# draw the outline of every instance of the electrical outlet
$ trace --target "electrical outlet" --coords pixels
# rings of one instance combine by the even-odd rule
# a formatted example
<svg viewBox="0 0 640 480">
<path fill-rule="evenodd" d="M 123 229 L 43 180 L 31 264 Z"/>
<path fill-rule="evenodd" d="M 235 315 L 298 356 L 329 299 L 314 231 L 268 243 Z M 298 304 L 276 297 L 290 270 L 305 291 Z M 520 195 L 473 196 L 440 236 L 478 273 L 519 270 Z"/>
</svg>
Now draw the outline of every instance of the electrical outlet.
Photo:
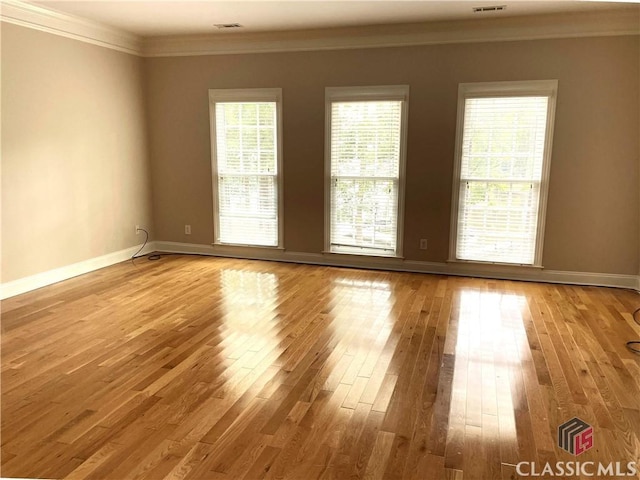
<svg viewBox="0 0 640 480">
<path fill-rule="evenodd" d="M 186 235 L 190 235 L 191 233 L 191 225 L 185 225 L 184 231 Z"/>
<path fill-rule="evenodd" d="M 420 239 L 420 244 L 419 248 L 423 250 L 426 250 L 427 248 L 427 239 Z"/>
<path fill-rule="evenodd" d="M 136 235 L 139 233 L 140 229 L 140 225 L 135 225 L 135 231 Z"/>
</svg>

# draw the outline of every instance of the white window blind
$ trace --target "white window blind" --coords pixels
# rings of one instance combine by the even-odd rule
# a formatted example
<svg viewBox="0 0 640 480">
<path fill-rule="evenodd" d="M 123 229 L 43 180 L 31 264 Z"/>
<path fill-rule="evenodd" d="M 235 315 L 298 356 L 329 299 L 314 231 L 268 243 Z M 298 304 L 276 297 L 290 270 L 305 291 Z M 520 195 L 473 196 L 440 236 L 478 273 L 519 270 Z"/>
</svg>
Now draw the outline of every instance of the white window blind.
<svg viewBox="0 0 640 480">
<path fill-rule="evenodd" d="M 216 243 L 268 246 L 279 246 L 278 134 L 277 103 L 264 101 L 233 102 L 219 101 L 215 103 L 215 157 L 217 174 L 215 179 L 217 194 Z"/>
<path fill-rule="evenodd" d="M 487 98 L 465 98 L 463 136 L 461 144 L 456 259 L 532 265 L 535 261 L 538 230 L 538 221 L 549 108 L 549 96 L 498 96 Z"/>
<path fill-rule="evenodd" d="M 403 102 L 394 100 L 370 101 L 337 101 L 331 103 L 330 132 L 330 250 L 336 252 L 374 254 L 395 254 L 397 250 L 398 213 L 400 172 L 402 113 Z"/>
</svg>

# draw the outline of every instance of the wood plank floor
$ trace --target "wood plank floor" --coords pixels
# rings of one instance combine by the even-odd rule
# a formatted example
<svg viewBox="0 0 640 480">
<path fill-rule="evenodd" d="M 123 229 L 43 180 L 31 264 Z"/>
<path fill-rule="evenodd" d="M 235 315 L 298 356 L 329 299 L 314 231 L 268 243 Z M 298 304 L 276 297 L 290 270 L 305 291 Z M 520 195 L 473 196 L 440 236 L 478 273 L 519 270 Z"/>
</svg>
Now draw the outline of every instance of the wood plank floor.
<svg viewBox="0 0 640 480">
<path fill-rule="evenodd" d="M 640 336 L 631 314 L 640 304 L 640 295 L 623 290 L 370 271 L 214 258 L 171 256 L 155 261 L 124 263 L 2 302 L 2 477 L 90 479 L 346 479 L 353 478 L 438 479 L 517 479 L 517 462 L 596 461 L 637 461 L 640 450 L 640 357 L 625 349 L 624 343 Z M 557 426 L 576 415 L 594 427 L 594 447 L 576 458 L 558 448 Z"/>
</svg>

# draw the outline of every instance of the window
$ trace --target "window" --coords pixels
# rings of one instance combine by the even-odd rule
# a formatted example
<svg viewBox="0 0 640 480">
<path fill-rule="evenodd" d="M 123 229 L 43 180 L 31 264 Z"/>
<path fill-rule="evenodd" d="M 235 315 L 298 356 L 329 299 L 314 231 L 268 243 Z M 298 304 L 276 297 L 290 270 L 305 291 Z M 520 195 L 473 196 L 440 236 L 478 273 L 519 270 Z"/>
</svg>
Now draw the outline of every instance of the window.
<svg viewBox="0 0 640 480">
<path fill-rule="evenodd" d="M 453 192 L 451 260 L 460 260 L 541 266 L 542 248 L 557 82 L 545 81 L 461 84 L 459 89 L 458 126 Z"/>
<path fill-rule="evenodd" d="M 281 89 L 244 89 L 240 90 L 209 90 L 212 154 L 214 225 L 215 244 L 230 244 L 275 247 L 282 246 L 282 207 L 281 100 Z"/>
<path fill-rule="evenodd" d="M 407 107 L 409 86 L 390 86 L 386 87 L 339 87 L 326 89 L 326 164 L 325 249 L 330 252 L 369 255 L 400 256 L 403 210 Z"/>
</svg>

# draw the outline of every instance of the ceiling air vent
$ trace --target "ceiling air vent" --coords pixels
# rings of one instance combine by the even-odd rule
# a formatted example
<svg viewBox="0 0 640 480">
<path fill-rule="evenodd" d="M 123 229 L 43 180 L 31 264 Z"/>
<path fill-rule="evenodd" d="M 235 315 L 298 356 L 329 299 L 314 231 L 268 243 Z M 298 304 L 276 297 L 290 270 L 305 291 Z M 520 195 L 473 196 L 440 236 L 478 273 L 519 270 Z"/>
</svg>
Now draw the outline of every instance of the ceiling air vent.
<svg viewBox="0 0 640 480">
<path fill-rule="evenodd" d="M 219 29 L 228 29 L 241 28 L 242 26 L 241 24 L 237 23 L 226 23 L 224 24 L 215 24 L 214 26 Z"/>
<path fill-rule="evenodd" d="M 496 5 L 492 6 L 474 7 L 473 8 L 473 12 L 476 13 L 489 12 L 502 11 L 506 9 L 506 5 Z"/>
</svg>

